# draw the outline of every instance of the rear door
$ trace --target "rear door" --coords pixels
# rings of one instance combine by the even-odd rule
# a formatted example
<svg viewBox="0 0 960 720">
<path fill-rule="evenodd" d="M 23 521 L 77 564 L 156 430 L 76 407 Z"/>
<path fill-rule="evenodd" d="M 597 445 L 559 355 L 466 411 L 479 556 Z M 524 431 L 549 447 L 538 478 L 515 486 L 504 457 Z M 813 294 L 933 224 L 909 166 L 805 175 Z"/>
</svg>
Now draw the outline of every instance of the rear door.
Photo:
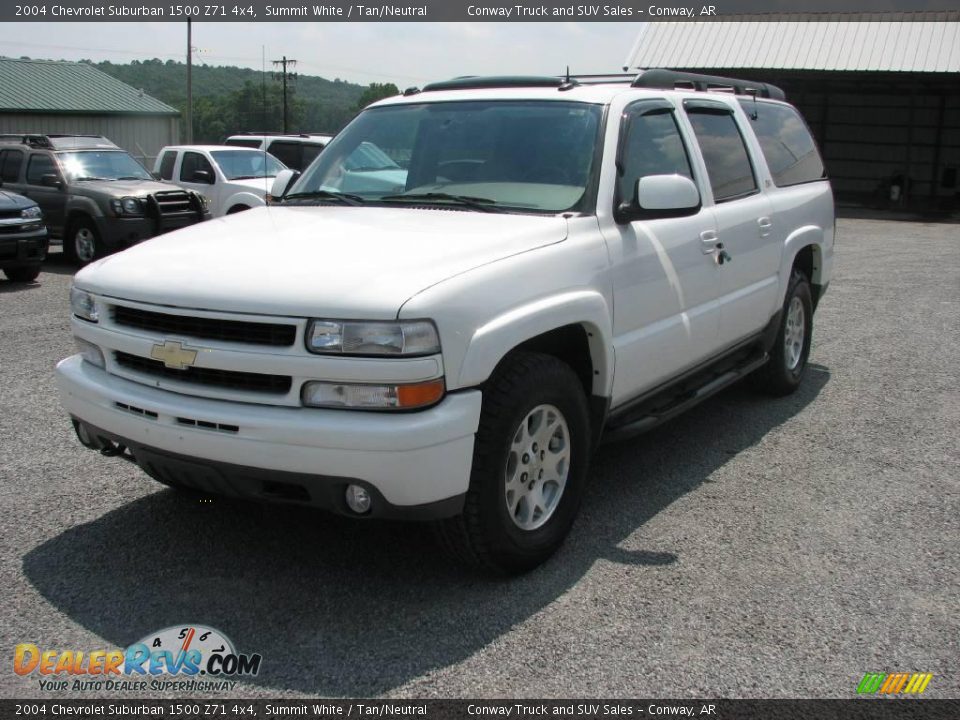
<svg viewBox="0 0 960 720">
<path fill-rule="evenodd" d="M 615 369 L 613 405 L 627 401 L 705 360 L 716 351 L 719 316 L 720 279 L 716 262 L 702 250 L 703 239 L 716 233 L 716 220 L 709 205 L 687 217 L 664 217 L 607 226 L 604 230 L 613 268 Z M 679 125 L 675 105 L 665 100 L 641 100 L 628 105 L 624 112 L 619 143 L 615 204 L 631 198 L 638 179 L 647 175 L 679 174 L 699 182 Z"/>
<path fill-rule="evenodd" d="M 713 197 L 717 231 L 717 244 L 708 249 L 718 266 L 721 288 L 719 334 L 719 349 L 727 348 L 760 331 L 769 321 L 776 303 L 780 257 L 783 244 L 782 229 L 775 226 L 770 198 L 762 188 L 759 168 L 747 144 L 752 132 L 741 125 L 744 119 L 736 108 L 719 101 L 699 98 L 684 101 L 684 108 L 695 135 L 706 168 Z"/>
</svg>

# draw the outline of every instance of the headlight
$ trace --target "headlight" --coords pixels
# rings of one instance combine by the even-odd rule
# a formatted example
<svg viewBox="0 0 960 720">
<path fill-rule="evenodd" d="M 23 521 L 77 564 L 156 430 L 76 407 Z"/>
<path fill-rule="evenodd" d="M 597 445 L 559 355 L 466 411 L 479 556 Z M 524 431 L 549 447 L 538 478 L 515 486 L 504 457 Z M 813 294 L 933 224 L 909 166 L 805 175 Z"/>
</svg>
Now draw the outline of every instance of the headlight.
<svg viewBox="0 0 960 720">
<path fill-rule="evenodd" d="M 304 384 L 301 393 L 302 404 L 309 407 L 317 407 L 355 409 L 388 409 L 400 410 L 424 408 L 437 402 L 444 396 L 445 388 L 443 378 L 430 381 L 410 384 L 392 385 L 349 384 L 313 381 Z"/>
<path fill-rule="evenodd" d="M 98 305 L 93 295 L 85 291 L 75 287 L 71 287 L 70 296 L 71 308 L 74 315 L 82 319 L 92 322 L 99 322 L 99 310 Z"/>
<path fill-rule="evenodd" d="M 21 218 L 27 220 L 36 220 L 42 218 L 42 212 L 39 206 L 34 206 L 25 208 L 21 212 Z"/>
<path fill-rule="evenodd" d="M 103 354 L 101 350 L 98 346 L 83 339 L 75 336 L 74 339 L 78 349 L 84 360 L 98 367 L 105 368 L 105 362 Z"/>
<path fill-rule="evenodd" d="M 313 320 L 309 324 L 305 338 L 307 349 L 312 352 L 322 354 L 383 355 L 404 356 L 434 354 L 440 350 L 438 333 L 433 323 L 425 320 L 393 322 L 348 322 L 328 320 Z"/>
<path fill-rule="evenodd" d="M 110 202 L 111 208 L 116 215 L 139 216 L 143 216 L 143 205 L 140 199 L 135 197 L 127 197 L 120 199 L 112 199 Z"/>
<path fill-rule="evenodd" d="M 196 192 L 196 196 L 198 200 L 201 210 L 204 211 L 208 210 L 209 206 L 209 202 L 205 195 Z"/>
</svg>

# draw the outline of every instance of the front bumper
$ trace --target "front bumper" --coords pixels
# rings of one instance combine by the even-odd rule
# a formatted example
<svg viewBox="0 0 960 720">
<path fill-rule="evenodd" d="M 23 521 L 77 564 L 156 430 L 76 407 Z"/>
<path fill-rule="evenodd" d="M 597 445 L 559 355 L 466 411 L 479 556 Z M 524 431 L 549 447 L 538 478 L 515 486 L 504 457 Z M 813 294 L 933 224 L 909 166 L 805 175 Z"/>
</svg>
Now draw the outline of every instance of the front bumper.
<svg viewBox="0 0 960 720">
<path fill-rule="evenodd" d="M 31 227 L 24 232 L 12 233 L 5 233 L 0 236 L 0 267 L 15 268 L 40 265 L 46 257 L 49 245 L 48 230 L 42 225 L 38 228 Z"/>
<path fill-rule="evenodd" d="M 173 230 L 189 226 L 210 218 L 209 212 L 202 214 L 194 212 L 158 218 L 148 217 L 124 217 L 100 216 L 95 218 L 99 236 L 107 248 L 114 250 L 128 247 L 142 241 Z"/>
<path fill-rule="evenodd" d="M 186 483 L 205 490 L 266 500 L 292 501 L 347 513 L 342 494 L 347 484 L 355 481 L 373 491 L 372 517 L 420 518 L 452 516 L 460 511 L 469 480 L 475 435 L 479 422 L 481 395 L 479 391 L 454 392 L 432 409 L 410 413 L 384 413 L 254 405 L 180 395 L 114 376 L 72 355 L 57 365 L 57 380 L 63 405 L 70 415 L 94 433 L 127 446 L 144 469 L 161 479 L 189 478 Z"/>
</svg>

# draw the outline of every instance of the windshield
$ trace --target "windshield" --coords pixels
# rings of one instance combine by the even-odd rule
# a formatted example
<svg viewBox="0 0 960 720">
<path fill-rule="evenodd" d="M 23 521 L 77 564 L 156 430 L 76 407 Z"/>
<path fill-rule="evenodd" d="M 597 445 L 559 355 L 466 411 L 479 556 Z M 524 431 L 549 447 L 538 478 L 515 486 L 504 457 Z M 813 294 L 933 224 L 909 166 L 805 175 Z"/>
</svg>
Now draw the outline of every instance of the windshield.
<svg viewBox="0 0 960 720">
<path fill-rule="evenodd" d="M 268 153 L 245 150 L 217 150 L 211 151 L 211 155 L 228 180 L 268 177 L 274 177 L 287 166 Z"/>
<path fill-rule="evenodd" d="M 143 166 L 127 153 L 120 151 L 80 151 L 61 153 L 58 157 L 69 180 L 99 179 L 108 180 L 128 179 L 137 180 L 153 180 L 152 176 Z"/>
<path fill-rule="evenodd" d="M 411 104 L 381 107 L 364 111 L 331 142 L 292 189 L 290 195 L 346 193 L 359 202 L 405 203 L 469 201 L 476 210 L 480 202 L 497 210 L 553 213 L 579 208 L 587 194 L 602 114 L 602 106 L 562 101 L 473 101 Z"/>
</svg>

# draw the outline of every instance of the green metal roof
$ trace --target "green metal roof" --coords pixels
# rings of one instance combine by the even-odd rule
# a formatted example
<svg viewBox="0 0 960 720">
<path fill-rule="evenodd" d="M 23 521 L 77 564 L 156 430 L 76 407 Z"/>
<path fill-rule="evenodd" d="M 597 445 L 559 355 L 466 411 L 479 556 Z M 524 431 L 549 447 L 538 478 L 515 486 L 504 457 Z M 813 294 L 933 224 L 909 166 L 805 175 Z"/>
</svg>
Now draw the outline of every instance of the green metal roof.
<svg viewBox="0 0 960 720">
<path fill-rule="evenodd" d="M 74 113 L 111 114 L 145 114 L 178 115 L 177 110 L 133 87 L 85 63 L 58 61 L 0 58 L 0 112 Z"/>
</svg>

